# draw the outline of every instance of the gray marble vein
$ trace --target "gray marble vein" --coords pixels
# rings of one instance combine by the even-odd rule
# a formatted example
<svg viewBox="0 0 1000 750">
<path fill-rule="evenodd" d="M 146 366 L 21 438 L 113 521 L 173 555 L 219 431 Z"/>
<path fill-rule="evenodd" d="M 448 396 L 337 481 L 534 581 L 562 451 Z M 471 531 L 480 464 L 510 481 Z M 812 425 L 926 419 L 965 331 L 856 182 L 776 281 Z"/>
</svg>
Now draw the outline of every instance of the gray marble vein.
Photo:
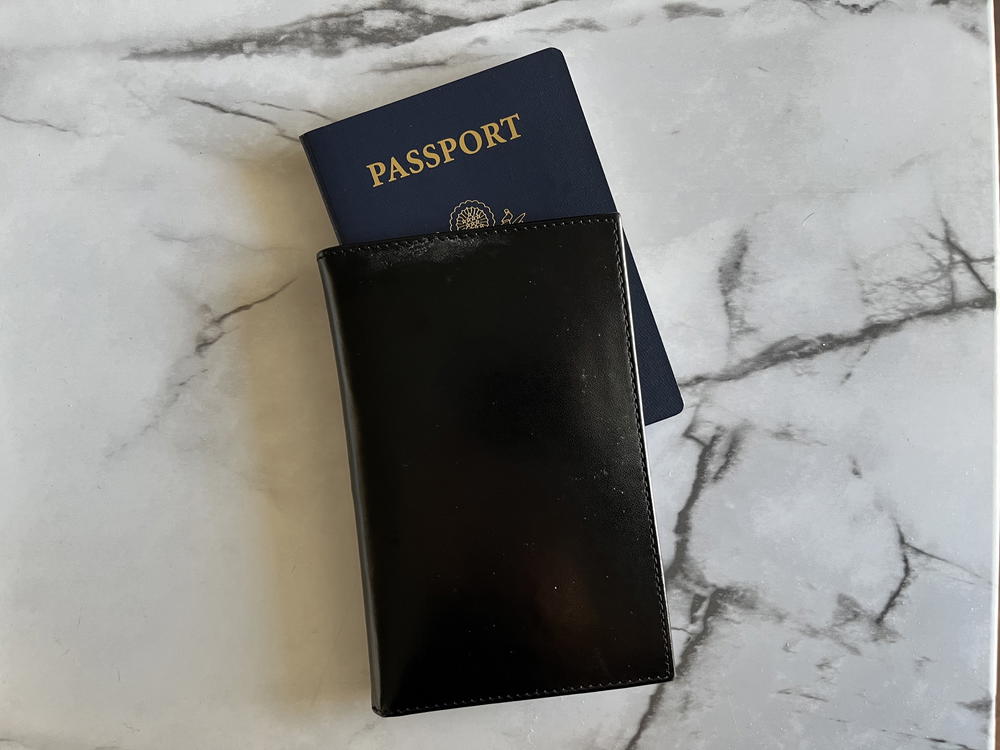
<svg viewBox="0 0 1000 750">
<path fill-rule="evenodd" d="M 178 46 L 133 51 L 129 56 L 134 59 L 160 59 L 279 53 L 306 50 L 318 55 L 337 56 L 357 47 L 391 47 L 405 44 L 437 32 L 502 19 L 510 13 L 511 9 L 477 12 L 474 5 L 453 4 L 447 11 L 434 10 L 412 0 L 383 0 L 378 3 L 311 16 L 278 26 L 211 40 L 193 40 Z M 565 0 L 521 0 L 514 8 L 515 12 Z"/>
<path fill-rule="evenodd" d="M 709 7 L 693 2 L 672 2 L 664 5 L 663 9 L 667 16 L 671 20 L 694 16 L 720 17 L 725 14 L 721 8 Z"/>
<path fill-rule="evenodd" d="M 297 143 L 298 139 L 285 133 L 279 125 L 273 120 L 236 109 L 225 108 L 221 105 L 206 101 L 184 97 L 178 97 L 182 100 L 190 103 L 194 105 L 204 107 L 212 111 L 233 116 L 246 118 L 272 126 L 275 130 L 277 136 Z"/>
</svg>

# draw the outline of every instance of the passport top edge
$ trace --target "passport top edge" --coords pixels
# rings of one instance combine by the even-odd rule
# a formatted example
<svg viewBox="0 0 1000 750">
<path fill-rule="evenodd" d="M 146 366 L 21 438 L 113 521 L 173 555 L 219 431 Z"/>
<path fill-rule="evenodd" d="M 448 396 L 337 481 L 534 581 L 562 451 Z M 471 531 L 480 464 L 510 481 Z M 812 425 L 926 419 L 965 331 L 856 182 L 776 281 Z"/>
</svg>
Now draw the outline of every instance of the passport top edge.
<svg viewBox="0 0 1000 750">
<path fill-rule="evenodd" d="M 481 70 L 470 74 L 386 103 L 343 118 L 300 134 L 298 138 L 301 142 L 314 135 L 336 130 L 338 125 L 388 109 L 405 102 L 438 92 L 455 84 L 473 79 L 486 74 L 492 74 L 509 67 L 550 58 L 569 72 L 564 55 L 560 49 L 551 46 L 540 50 Z"/>
</svg>

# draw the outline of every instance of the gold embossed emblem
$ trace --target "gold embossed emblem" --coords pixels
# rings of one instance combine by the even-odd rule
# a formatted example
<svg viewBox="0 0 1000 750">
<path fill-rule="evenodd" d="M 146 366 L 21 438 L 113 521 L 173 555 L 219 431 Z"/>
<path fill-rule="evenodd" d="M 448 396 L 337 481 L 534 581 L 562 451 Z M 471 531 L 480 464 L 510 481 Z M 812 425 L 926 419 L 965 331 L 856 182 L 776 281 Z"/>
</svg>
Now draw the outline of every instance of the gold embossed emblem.
<svg viewBox="0 0 1000 750">
<path fill-rule="evenodd" d="M 505 208 L 500 224 L 504 224 L 523 223 L 526 213 L 524 212 L 516 216 L 508 209 Z"/>
<path fill-rule="evenodd" d="M 469 199 L 461 202 L 453 208 L 449 221 L 449 226 L 452 231 L 457 231 L 494 226 L 496 222 L 495 216 L 491 207 L 483 202 Z M 511 210 L 504 208 L 500 224 L 523 223 L 526 214 L 523 212 L 515 217 Z"/>
<path fill-rule="evenodd" d="M 496 223 L 492 209 L 486 204 L 477 200 L 465 200 L 456 205 L 451 213 L 449 224 L 451 231 L 458 231 L 492 226 Z"/>
</svg>

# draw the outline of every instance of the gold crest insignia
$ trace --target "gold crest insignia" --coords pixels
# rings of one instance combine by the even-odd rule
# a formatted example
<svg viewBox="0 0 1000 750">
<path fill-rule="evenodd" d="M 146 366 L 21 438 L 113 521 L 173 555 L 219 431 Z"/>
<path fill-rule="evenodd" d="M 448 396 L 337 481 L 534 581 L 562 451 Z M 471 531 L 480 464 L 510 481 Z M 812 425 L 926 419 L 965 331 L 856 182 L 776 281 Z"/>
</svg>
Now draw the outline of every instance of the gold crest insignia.
<svg viewBox="0 0 1000 750">
<path fill-rule="evenodd" d="M 461 202 L 453 208 L 449 220 L 449 228 L 453 231 L 459 231 L 493 226 L 497 223 L 492 208 L 481 201 L 469 199 Z M 524 212 L 515 216 L 510 209 L 505 208 L 499 224 L 503 225 L 517 223 L 523 223 L 526 213 Z"/>
<path fill-rule="evenodd" d="M 525 211 L 515 217 L 509 209 L 505 209 L 500 223 L 504 224 L 523 223 L 526 213 Z"/>
<path fill-rule="evenodd" d="M 449 226 L 452 231 L 458 231 L 493 226 L 495 222 L 495 217 L 491 208 L 486 204 L 477 200 L 465 200 L 455 206 L 451 213 Z"/>
</svg>

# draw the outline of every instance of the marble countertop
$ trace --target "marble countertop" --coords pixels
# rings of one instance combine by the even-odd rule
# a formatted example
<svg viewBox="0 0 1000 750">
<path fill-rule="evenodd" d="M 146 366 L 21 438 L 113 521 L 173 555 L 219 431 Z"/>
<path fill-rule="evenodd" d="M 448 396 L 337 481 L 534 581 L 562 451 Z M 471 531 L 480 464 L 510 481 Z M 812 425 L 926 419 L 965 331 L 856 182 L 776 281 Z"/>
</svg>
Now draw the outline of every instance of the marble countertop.
<svg viewBox="0 0 1000 750">
<path fill-rule="evenodd" d="M 991 738 L 993 598 L 994 149 L 989 8 L 980 0 L 706 0 L 675 2 L 555 0 L 285 2 L 218 0 L 94 7 L 40 0 L 0 6 L 0 425 L 0 750 L 288 748 L 809 748 L 987 748 Z M 653 486 L 679 672 L 672 684 L 383 720 L 371 714 L 356 540 L 336 374 L 314 254 L 334 237 L 296 136 L 304 130 L 551 45 L 565 51 L 688 407 L 682 415 L 648 429 Z"/>
</svg>

